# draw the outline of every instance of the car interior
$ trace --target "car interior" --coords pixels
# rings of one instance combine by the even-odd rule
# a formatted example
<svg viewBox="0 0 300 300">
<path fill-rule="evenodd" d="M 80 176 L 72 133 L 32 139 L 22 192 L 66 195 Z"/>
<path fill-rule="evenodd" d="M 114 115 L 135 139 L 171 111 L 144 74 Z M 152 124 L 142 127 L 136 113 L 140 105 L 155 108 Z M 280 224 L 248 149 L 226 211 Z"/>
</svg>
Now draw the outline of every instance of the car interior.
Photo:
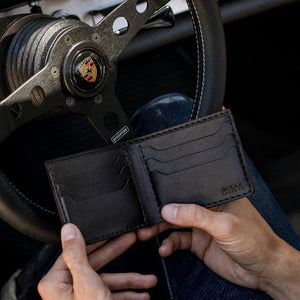
<svg viewBox="0 0 300 300">
<path fill-rule="evenodd" d="M 259 171 L 278 201 L 296 232 L 300 237 L 300 202 L 299 198 L 300 186 L 300 146 L 298 116 L 299 111 L 300 47 L 298 40 L 300 24 L 300 3 L 296 0 L 211 0 L 217 2 L 224 27 L 227 65 L 224 106 L 232 110 L 245 151 Z M 154 14 L 122 52 L 119 57 L 115 88 L 116 95 L 128 119 L 141 107 L 160 95 L 171 93 L 181 93 L 193 98 L 198 83 L 197 72 L 198 53 L 191 15 L 186 0 L 171 0 Z M 105 146 L 105 143 L 98 133 L 89 123 L 86 116 L 58 109 L 36 118 L 15 130 L 1 142 L 0 169 L 23 196 L 35 200 L 47 209 L 53 211 L 57 210 L 44 166 L 44 161 Z M 0 2 L 0 19 L 22 15 L 44 14 L 58 19 L 72 22 L 80 20 L 90 26 L 95 26 L 124 1 L 118 0 L 92 0 L 88 1 L 74 0 L 46 0 L 36 1 L 6 0 Z M 37 240 L 26 235 L 21 228 L 16 229 L 5 221 L 0 219 L 1 260 L 0 287 L 4 284 L 15 271 L 25 266 L 39 251 L 45 245 L 45 241 Z M 6 41 L 0 36 L 1 67 L 0 102 L 11 94 L 2 84 L 6 79 L 3 68 L 9 54 L 7 50 L 2 50 Z M 127 30 L 129 25 L 120 20 L 113 31 L 118 35 Z M 12 113 L 20 114 L 18 106 L 12 106 Z M 142 10 L 145 1 L 137 1 Z"/>
</svg>

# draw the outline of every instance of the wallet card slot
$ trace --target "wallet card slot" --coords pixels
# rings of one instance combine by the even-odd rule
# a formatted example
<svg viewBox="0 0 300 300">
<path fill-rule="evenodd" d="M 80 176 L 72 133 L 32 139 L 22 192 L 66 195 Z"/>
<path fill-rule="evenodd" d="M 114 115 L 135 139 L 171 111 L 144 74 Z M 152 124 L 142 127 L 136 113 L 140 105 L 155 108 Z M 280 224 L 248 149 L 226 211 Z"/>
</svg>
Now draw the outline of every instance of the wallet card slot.
<svg viewBox="0 0 300 300">
<path fill-rule="evenodd" d="M 193 154 L 197 152 L 200 152 L 212 149 L 222 145 L 222 143 L 228 135 L 233 134 L 232 127 L 228 121 L 216 134 L 206 137 L 197 138 L 184 143 L 165 150 L 157 150 L 150 146 L 146 146 L 143 150 L 144 155 L 146 160 L 153 158 L 158 160 L 167 162 L 169 160 L 173 160 L 182 158 L 184 156 L 188 156 Z"/>
<path fill-rule="evenodd" d="M 225 142 L 220 146 L 204 152 L 197 153 L 174 160 L 167 162 L 163 162 L 152 159 L 147 160 L 148 168 L 150 172 L 157 171 L 163 174 L 170 174 L 179 172 L 183 170 L 190 169 L 201 165 L 207 163 L 215 161 L 224 158 L 230 149 L 236 147 L 232 137 L 229 136 Z"/>
<path fill-rule="evenodd" d="M 97 193 L 97 191 L 94 187 L 93 189 L 93 193 L 89 194 L 80 195 L 74 196 L 72 198 L 76 197 L 77 201 L 87 201 L 90 199 L 92 199 L 98 197 L 104 197 L 106 198 L 111 196 L 109 195 L 114 195 L 119 193 L 123 193 L 128 188 L 131 183 L 132 185 L 132 180 L 131 178 L 127 178 L 123 183 L 123 185 L 119 188 L 118 189 L 107 192 L 103 192 L 105 191 L 99 189 Z"/>
<path fill-rule="evenodd" d="M 88 166 L 88 171 L 91 175 L 93 173 L 98 174 L 100 170 L 105 170 L 104 172 L 109 176 L 118 176 L 118 175 L 125 164 L 125 159 L 123 154 L 119 153 L 112 156 L 107 154 L 103 160 L 99 161 L 95 159 L 91 160 L 92 158 L 88 154 L 85 158 L 83 154 L 82 156 L 68 160 L 68 166 L 73 166 L 68 172 L 64 172 L 64 178 L 68 180 L 73 180 L 74 175 L 78 177 L 86 176 L 87 173 L 86 166 Z M 60 164 L 64 164 L 64 160 L 61 160 L 56 163 L 56 165 Z"/>
<path fill-rule="evenodd" d="M 242 197 L 246 195 L 250 192 L 249 183 L 246 176 L 241 176 L 244 172 L 237 154 L 236 148 L 232 146 L 223 157 L 213 161 L 208 162 L 176 172 L 168 174 L 164 174 L 156 170 L 151 172 L 150 176 L 152 180 L 158 200 L 161 206 L 170 203 L 197 203 L 207 207 L 216 205 L 220 202 L 224 202 Z"/>
<path fill-rule="evenodd" d="M 104 167 L 96 169 L 90 169 L 89 167 L 89 172 L 86 171 L 84 172 L 76 170 L 76 171 L 73 170 L 71 174 L 65 174 L 64 177 L 65 181 L 71 182 L 75 185 L 81 184 L 82 180 L 82 176 L 88 177 L 89 179 L 88 180 L 89 184 L 95 184 L 99 183 L 99 178 L 107 177 L 115 179 L 117 183 L 120 177 L 124 177 L 124 174 L 128 174 L 128 167 L 124 165 L 120 165 L 122 166 L 112 167 L 108 167 L 104 168 Z"/>
<path fill-rule="evenodd" d="M 198 137 L 194 139 L 186 141 L 182 143 L 179 143 L 175 145 L 168 147 L 156 147 L 149 145 L 145 147 L 145 149 L 148 148 L 158 152 L 161 152 L 170 150 L 175 149 L 179 147 L 193 143 L 193 144 L 198 141 L 200 141 L 203 139 L 209 138 L 217 134 L 223 129 L 225 124 L 231 123 L 231 120 L 227 120 L 222 123 L 216 131 L 210 134 L 204 136 Z M 231 130 L 231 126 L 229 129 Z"/>
<path fill-rule="evenodd" d="M 209 148 L 201 149 L 203 150 L 196 149 L 193 151 L 188 153 L 180 152 L 181 155 L 175 156 L 176 157 L 169 155 L 168 157 L 167 155 L 167 160 L 163 160 L 164 158 L 164 157 L 160 159 L 156 156 L 154 155 L 146 157 L 145 158 L 147 161 L 152 160 L 156 161 L 160 163 L 171 163 L 179 160 L 185 158 L 189 158 L 187 157 L 191 156 L 203 153 L 203 154 L 206 152 L 211 151 L 218 148 L 222 146 L 230 136 L 233 136 L 233 133 L 230 133 L 226 134 L 222 141 L 217 145 L 213 146 Z M 193 147 L 193 149 L 195 148 L 197 147 Z"/>
<path fill-rule="evenodd" d="M 128 184 L 131 178 L 128 172 L 117 180 L 113 180 L 109 179 L 108 182 L 104 177 L 96 178 L 99 180 L 92 182 L 87 182 L 80 190 L 79 194 L 78 191 L 74 191 L 74 184 L 76 184 L 75 180 L 71 181 L 65 181 L 73 183 L 70 186 L 66 183 L 60 184 L 60 188 L 63 192 L 63 194 L 69 195 L 74 198 L 79 198 L 81 201 L 88 197 L 91 197 L 95 195 L 101 195 L 115 192 L 124 189 Z"/>
<path fill-rule="evenodd" d="M 170 148 L 177 147 L 178 144 L 184 144 L 191 141 L 203 138 L 217 134 L 224 124 L 231 124 L 232 120 L 231 115 L 225 112 L 213 118 L 209 118 L 195 121 L 191 123 L 183 124 L 173 128 L 150 135 L 140 139 L 136 140 L 136 143 L 142 143 L 144 148 L 148 146 L 158 149 L 165 149 Z"/>
</svg>

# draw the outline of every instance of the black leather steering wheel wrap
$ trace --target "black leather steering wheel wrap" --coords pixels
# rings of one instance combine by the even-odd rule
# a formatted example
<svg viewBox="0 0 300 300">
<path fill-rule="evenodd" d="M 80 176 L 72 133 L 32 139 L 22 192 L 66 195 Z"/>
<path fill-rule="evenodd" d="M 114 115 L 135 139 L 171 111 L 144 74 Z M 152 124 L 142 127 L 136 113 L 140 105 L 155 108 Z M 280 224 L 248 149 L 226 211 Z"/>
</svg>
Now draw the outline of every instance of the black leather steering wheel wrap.
<svg viewBox="0 0 300 300">
<path fill-rule="evenodd" d="M 225 45 L 222 21 L 220 17 L 218 5 L 216 1 L 206 0 L 197 1 L 193 0 L 187 0 L 192 15 L 197 47 L 197 85 L 193 110 L 190 118 L 193 119 L 213 113 L 221 109 L 225 87 L 226 65 L 226 60 Z M 32 201 L 20 192 L 8 178 L 0 170 L 0 217 L 6 222 L 23 233 L 33 238 L 46 243 L 59 243 L 59 232 L 61 225 L 58 215 L 55 211 L 51 211 Z M 161 1 L 155 1 L 159 4 Z"/>
<path fill-rule="evenodd" d="M 216 1 L 207 1 L 187 0 L 192 18 L 195 33 L 197 49 L 197 81 L 196 92 L 194 100 L 194 105 L 191 116 L 191 120 L 199 118 L 218 111 L 221 109 L 225 92 L 226 76 L 226 53 L 225 40 L 222 21 L 219 12 L 219 8 Z"/>
</svg>

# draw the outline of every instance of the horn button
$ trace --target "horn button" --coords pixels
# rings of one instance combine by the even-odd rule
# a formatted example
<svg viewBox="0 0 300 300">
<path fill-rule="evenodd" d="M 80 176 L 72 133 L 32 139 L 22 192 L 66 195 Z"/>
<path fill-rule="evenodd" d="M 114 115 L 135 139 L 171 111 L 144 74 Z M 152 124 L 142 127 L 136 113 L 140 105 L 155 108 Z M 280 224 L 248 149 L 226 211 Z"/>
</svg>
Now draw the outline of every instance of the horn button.
<svg viewBox="0 0 300 300">
<path fill-rule="evenodd" d="M 104 81 L 105 83 L 107 69 L 106 66 L 106 61 L 103 54 L 102 56 L 100 53 L 101 52 L 94 49 L 86 49 L 80 50 L 78 49 L 72 52 L 67 55 L 64 66 L 64 78 L 65 84 L 68 90 L 75 96 L 86 98 L 90 98 L 98 95 L 104 86 Z"/>
</svg>

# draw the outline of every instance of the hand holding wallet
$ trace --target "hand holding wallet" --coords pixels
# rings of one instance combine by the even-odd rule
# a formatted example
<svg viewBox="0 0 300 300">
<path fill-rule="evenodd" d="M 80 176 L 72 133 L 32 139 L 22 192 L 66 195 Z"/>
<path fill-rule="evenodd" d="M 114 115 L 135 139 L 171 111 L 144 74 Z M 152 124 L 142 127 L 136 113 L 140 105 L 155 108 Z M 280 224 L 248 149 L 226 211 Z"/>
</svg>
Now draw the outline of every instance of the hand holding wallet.
<svg viewBox="0 0 300 300">
<path fill-rule="evenodd" d="M 60 215 L 63 223 L 72 222 L 80 228 L 88 244 L 101 240 L 111 238 L 126 232 L 135 230 L 139 228 L 156 224 L 162 221 L 160 213 L 163 206 L 170 203 L 194 203 L 207 207 L 219 205 L 240 198 L 249 196 L 253 191 L 253 187 L 243 150 L 236 130 L 231 112 L 228 110 L 144 137 L 120 144 L 83 153 L 47 162 L 46 166 Z"/>
</svg>

